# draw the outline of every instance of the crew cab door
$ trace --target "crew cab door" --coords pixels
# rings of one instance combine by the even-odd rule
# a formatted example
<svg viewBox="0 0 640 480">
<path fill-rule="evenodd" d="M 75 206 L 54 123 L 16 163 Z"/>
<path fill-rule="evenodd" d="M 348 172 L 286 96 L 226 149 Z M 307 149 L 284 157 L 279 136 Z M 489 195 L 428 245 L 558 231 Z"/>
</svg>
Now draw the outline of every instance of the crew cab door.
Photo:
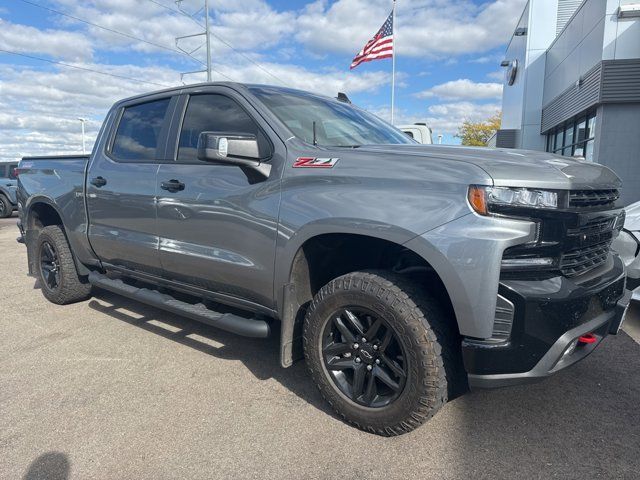
<svg viewBox="0 0 640 480">
<path fill-rule="evenodd" d="M 177 98 L 164 95 L 152 97 L 122 105 L 115 114 L 109 140 L 103 148 L 96 148 L 87 171 L 87 204 L 89 220 L 89 241 L 97 256 L 103 263 L 152 274 L 161 274 L 158 246 L 159 242 L 156 219 L 157 170 L 165 158 L 167 135 L 171 117 Z"/>
<path fill-rule="evenodd" d="M 177 110 L 183 113 L 175 124 L 175 164 L 161 164 L 158 173 L 158 227 L 160 238 L 160 256 L 165 278 L 209 290 L 229 300 L 238 299 L 271 308 L 273 304 L 273 273 L 279 202 L 279 158 L 284 158 L 284 146 L 280 143 L 274 145 L 265 132 L 268 128 L 249 104 L 232 90 L 224 87 L 207 87 L 201 93 L 183 96 Z M 269 178 L 256 178 L 251 172 L 234 165 L 218 164 L 197 160 L 198 137 L 202 131 L 253 134 L 258 137 L 262 156 L 269 156 L 273 166 Z"/>
</svg>

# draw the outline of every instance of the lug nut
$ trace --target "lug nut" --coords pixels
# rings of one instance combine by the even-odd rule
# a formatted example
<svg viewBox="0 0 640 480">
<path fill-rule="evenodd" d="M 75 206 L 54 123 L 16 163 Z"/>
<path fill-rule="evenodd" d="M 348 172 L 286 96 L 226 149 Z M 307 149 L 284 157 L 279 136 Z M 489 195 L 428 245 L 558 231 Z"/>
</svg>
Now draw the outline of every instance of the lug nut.
<svg viewBox="0 0 640 480">
<path fill-rule="evenodd" d="M 380 360 L 381 359 L 377 359 L 376 358 L 375 363 L 379 365 L 381 363 Z"/>
<path fill-rule="evenodd" d="M 368 371 L 371 371 L 372 370 L 372 366 L 371 365 L 367 365 L 367 367 L 366 367 Z"/>
<path fill-rule="evenodd" d="M 379 346 L 378 348 L 378 345 L 374 345 L 373 348 L 374 350 L 378 350 Z"/>
<path fill-rule="evenodd" d="M 359 344 L 358 343 L 354 343 L 353 346 L 354 349 L 358 349 L 359 348 Z"/>
<path fill-rule="evenodd" d="M 356 363 L 360 363 L 361 361 L 360 357 L 356 357 L 355 361 Z"/>
<path fill-rule="evenodd" d="M 364 338 L 361 339 L 363 343 L 366 343 L 367 342 L 366 338 L 362 337 Z"/>
<path fill-rule="evenodd" d="M 346 352 L 344 355 L 344 358 L 349 358 L 351 357 L 351 353 L 350 352 Z"/>
</svg>

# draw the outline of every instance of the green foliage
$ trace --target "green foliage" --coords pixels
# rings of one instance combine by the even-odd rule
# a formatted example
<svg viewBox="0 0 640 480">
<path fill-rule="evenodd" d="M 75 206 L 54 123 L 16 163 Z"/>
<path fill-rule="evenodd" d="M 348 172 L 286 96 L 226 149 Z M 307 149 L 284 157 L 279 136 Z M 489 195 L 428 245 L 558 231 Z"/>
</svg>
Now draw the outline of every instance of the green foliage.
<svg viewBox="0 0 640 480">
<path fill-rule="evenodd" d="M 482 122 L 475 122 L 465 121 L 459 129 L 456 136 L 462 140 L 462 145 L 471 146 L 487 146 L 487 142 L 496 131 L 500 128 L 501 120 L 501 113 L 498 112 L 487 120 Z"/>
</svg>

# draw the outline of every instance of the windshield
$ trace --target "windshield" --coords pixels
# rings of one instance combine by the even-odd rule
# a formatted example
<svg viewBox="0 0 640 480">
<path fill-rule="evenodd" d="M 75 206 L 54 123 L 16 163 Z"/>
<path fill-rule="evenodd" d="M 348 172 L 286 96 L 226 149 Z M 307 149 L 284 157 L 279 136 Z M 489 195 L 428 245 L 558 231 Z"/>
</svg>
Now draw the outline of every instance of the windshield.
<svg viewBox="0 0 640 480">
<path fill-rule="evenodd" d="M 322 146 L 356 147 L 361 145 L 384 144 L 412 144 L 416 143 L 401 131 L 371 114 L 346 103 L 300 91 L 290 91 L 277 88 L 261 87 L 251 87 L 250 90 L 283 122 L 296 137 L 310 144 L 314 143 L 314 121 L 315 123 L 315 144 Z"/>
</svg>

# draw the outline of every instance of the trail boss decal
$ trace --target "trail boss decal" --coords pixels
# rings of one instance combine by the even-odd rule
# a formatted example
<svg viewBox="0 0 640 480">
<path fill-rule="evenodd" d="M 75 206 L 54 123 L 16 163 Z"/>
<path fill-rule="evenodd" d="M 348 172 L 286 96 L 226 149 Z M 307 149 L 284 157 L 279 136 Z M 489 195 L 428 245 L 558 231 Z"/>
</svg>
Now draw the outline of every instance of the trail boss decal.
<svg viewBox="0 0 640 480">
<path fill-rule="evenodd" d="M 332 168 L 337 162 L 340 158 L 327 158 L 305 157 L 298 157 L 292 166 L 295 168 Z"/>
</svg>

